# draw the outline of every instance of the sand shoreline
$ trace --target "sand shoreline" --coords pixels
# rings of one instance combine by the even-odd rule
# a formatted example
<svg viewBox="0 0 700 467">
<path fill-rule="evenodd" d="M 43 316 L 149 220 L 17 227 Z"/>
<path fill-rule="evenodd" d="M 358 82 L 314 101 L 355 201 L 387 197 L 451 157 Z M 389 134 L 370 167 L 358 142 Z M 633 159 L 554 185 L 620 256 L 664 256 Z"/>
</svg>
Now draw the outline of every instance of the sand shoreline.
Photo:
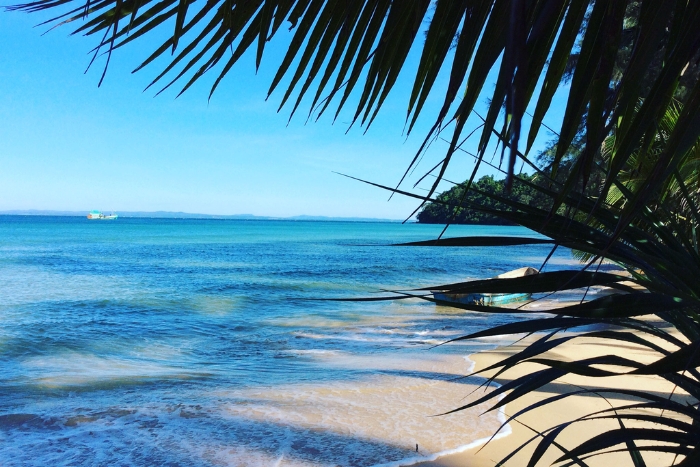
<svg viewBox="0 0 700 467">
<path fill-rule="evenodd" d="M 510 422 L 511 434 L 497 437 L 484 446 L 487 440 L 477 440 L 450 453 L 442 453 L 432 460 L 399 464 L 423 467 L 491 467 L 534 436 L 532 432 L 517 422 Z M 543 430 L 556 424 L 565 422 L 595 411 L 610 408 L 604 399 L 590 395 L 575 395 L 537 409 L 518 418 L 525 424 L 538 430 Z M 645 349 L 631 345 L 624 347 L 617 343 L 604 344 L 587 338 L 576 338 L 549 352 L 548 356 L 566 360 L 586 358 L 612 352 L 631 352 L 637 360 L 653 361 L 658 357 Z M 573 376 L 567 376 L 508 404 L 501 409 L 506 416 L 514 414 L 522 409 L 547 397 L 591 385 L 593 379 Z M 597 387 L 643 388 L 657 393 L 670 394 L 673 388 L 671 384 L 658 378 L 643 376 L 618 376 L 594 380 Z M 602 431 L 617 427 L 616 423 L 608 420 L 580 423 L 564 430 L 558 439 L 565 447 L 572 447 Z M 511 355 L 541 336 L 534 335 L 514 344 L 476 353 L 467 357 L 476 363 L 476 370 L 486 367 Z M 590 458 L 590 466 L 600 466 L 633 467 L 632 461 L 625 452 Z M 543 367 L 528 362 L 498 376 L 495 381 L 501 384 Z M 505 466 L 525 466 L 538 442 L 533 442 L 507 462 Z M 668 456 L 653 453 L 644 453 L 647 466 L 671 465 Z M 562 453 L 550 448 L 537 465 L 550 466 Z M 609 398 L 615 406 L 631 401 L 614 396 Z M 677 398 L 689 397 L 676 389 Z M 493 372 L 484 374 L 490 376 Z"/>
<path fill-rule="evenodd" d="M 387 463 L 375 464 L 371 467 L 404 467 L 420 465 L 423 466 L 442 465 L 435 462 L 445 458 L 449 458 L 453 456 L 458 456 L 469 451 L 476 449 L 484 445 L 490 441 L 494 441 L 511 435 L 512 431 L 510 424 L 506 424 L 501 427 L 497 433 L 486 437 L 478 438 L 464 445 L 457 446 L 456 448 L 450 449 L 429 455 L 420 455 L 420 457 L 410 457 Z M 474 372 L 477 364 L 471 357 L 480 353 L 465 355 L 464 359 L 469 363 L 469 367 L 466 373 L 470 374 Z M 503 424 L 507 421 L 506 406 L 498 408 L 498 420 Z M 493 383 L 489 386 L 494 389 L 501 386 L 497 383 Z M 500 400 L 506 396 L 502 395 L 497 399 Z"/>
</svg>

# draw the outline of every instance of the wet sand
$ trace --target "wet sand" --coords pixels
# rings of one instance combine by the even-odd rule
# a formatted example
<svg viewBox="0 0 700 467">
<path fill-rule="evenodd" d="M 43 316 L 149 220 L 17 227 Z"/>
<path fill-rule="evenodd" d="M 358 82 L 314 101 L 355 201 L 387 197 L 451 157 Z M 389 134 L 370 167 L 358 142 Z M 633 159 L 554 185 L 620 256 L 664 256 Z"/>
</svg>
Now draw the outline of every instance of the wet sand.
<svg viewBox="0 0 700 467">
<path fill-rule="evenodd" d="M 232 391 L 219 390 L 213 395 L 222 402 L 224 417 L 260 423 L 289 426 L 308 433 L 306 446 L 302 447 L 299 440 L 290 440 L 296 451 L 305 450 L 310 457 L 318 457 L 318 465 L 331 465 L 323 460 L 323 450 L 339 449 L 350 440 L 354 440 L 352 454 L 337 456 L 340 465 L 367 465 L 367 459 L 379 459 L 378 465 L 399 466 L 437 458 L 439 454 L 465 448 L 464 444 L 489 437 L 505 420 L 497 411 L 484 416 L 479 415 L 490 407 L 483 403 L 468 412 L 442 416 L 434 416 L 479 397 L 474 391 L 483 379 L 464 380 L 463 376 L 470 373 L 474 363 L 462 356 L 426 353 L 422 358 L 412 353 L 395 357 L 342 355 L 334 354 L 319 354 L 318 359 L 327 359 L 326 365 L 351 368 L 355 367 L 376 368 L 377 374 L 369 378 L 297 385 Z M 275 459 L 266 460 L 274 465 L 307 467 L 316 463 L 299 459 L 299 453 L 290 452 Z M 264 465 L 266 459 L 258 459 L 249 465 Z M 242 461 L 237 458 L 236 466 Z"/>
</svg>

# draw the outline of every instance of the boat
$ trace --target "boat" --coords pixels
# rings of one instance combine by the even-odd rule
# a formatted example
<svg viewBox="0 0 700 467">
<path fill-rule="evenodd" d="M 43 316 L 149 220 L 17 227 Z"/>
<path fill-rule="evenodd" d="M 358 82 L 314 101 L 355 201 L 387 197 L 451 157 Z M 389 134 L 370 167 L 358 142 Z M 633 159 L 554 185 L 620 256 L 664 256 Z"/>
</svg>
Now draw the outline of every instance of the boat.
<svg viewBox="0 0 700 467">
<path fill-rule="evenodd" d="M 108 215 L 103 214 L 102 212 L 97 210 L 94 210 L 87 214 L 87 219 L 92 220 L 114 220 L 118 218 L 118 214 L 112 213 Z"/>
<path fill-rule="evenodd" d="M 498 306 L 527 300 L 531 298 L 531 293 L 453 293 L 437 290 L 430 290 L 435 300 L 464 304 L 468 304 L 490 306 Z M 525 267 L 506 272 L 493 277 L 492 279 L 510 279 L 538 274 L 538 270 L 531 267 Z"/>
</svg>

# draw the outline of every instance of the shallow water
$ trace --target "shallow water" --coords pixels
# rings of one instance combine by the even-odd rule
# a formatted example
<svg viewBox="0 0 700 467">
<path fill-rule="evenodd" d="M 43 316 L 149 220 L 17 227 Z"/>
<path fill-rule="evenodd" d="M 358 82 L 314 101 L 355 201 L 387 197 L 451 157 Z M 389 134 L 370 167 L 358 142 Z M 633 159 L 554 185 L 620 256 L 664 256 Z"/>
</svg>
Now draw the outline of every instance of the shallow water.
<svg viewBox="0 0 700 467">
<path fill-rule="evenodd" d="M 511 315 L 489 316 L 452 310 L 417 300 L 389 302 L 343 302 L 308 300 L 317 298 L 369 296 L 382 289 L 418 287 L 494 275 L 516 267 L 539 266 L 549 250 L 547 246 L 475 249 L 392 247 L 388 243 L 433 239 L 441 226 L 383 223 L 129 219 L 107 222 L 73 218 L 2 216 L 0 220 L 0 465 L 185 465 L 369 466 L 425 457 L 457 448 L 494 432 L 501 425 L 495 413 L 480 417 L 487 406 L 443 417 L 429 417 L 462 405 L 480 379 L 460 378 L 471 370 L 466 355 L 496 345 L 495 340 L 431 347 L 452 337 L 514 319 Z M 535 235 L 519 227 L 451 226 L 448 235 Z M 556 252 L 553 269 L 572 263 L 569 252 Z"/>
</svg>

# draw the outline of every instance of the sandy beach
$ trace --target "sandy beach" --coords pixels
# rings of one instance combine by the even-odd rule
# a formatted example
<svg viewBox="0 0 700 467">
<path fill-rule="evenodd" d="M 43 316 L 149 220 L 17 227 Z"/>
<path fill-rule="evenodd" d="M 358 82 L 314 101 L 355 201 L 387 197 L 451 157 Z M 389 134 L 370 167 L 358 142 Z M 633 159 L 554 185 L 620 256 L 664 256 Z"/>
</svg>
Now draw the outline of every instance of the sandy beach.
<svg viewBox="0 0 700 467">
<path fill-rule="evenodd" d="M 610 407 L 605 400 L 595 395 L 576 395 L 537 409 L 518 418 L 521 423 L 511 422 L 512 434 L 493 441 L 484 446 L 441 457 L 435 461 L 416 464 L 422 467 L 493 467 L 508 454 L 532 438 L 535 434 L 524 425 L 540 430 Z M 507 405 L 504 411 L 506 415 L 514 414 L 522 409 L 547 397 L 576 390 L 581 387 L 607 387 L 643 389 L 661 395 L 670 395 L 674 388 L 671 384 L 659 378 L 643 376 L 624 376 L 598 379 L 567 376 L 543 387 L 539 390 Z M 603 343 L 586 338 L 577 338 L 544 355 L 565 360 L 579 359 L 608 354 L 622 355 L 649 363 L 659 356 L 636 345 L 610 342 Z M 579 423 L 565 429 L 557 439 L 564 447 L 571 448 L 605 430 L 619 428 L 618 422 L 610 420 L 600 421 L 596 420 Z M 531 336 L 522 342 L 469 356 L 476 364 L 475 370 L 486 367 L 516 352 L 540 336 Z M 634 466 L 626 452 L 594 457 L 586 461 L 590 466 Z M 521 365 L 499 376 L 495 381 L 501 384 L 543 367 L 539 365 L 529 363 Z M 525 466 L 537 444 L 535 440 L 504 465 Z M 644 453 L 644 459 L 648 466 L 672 465 L 672 457 L 654 453 Z M 549 466 L 562 454 L 558 449 L 552 447 L 536 465 Z M 634 400 L 616 395 L 612 395 L 607 399 L 616 407 L 630 403 Z M 678 400 L 691 400 L 687 394 L 677 389 L 672 396 Z"/>
</svg>

